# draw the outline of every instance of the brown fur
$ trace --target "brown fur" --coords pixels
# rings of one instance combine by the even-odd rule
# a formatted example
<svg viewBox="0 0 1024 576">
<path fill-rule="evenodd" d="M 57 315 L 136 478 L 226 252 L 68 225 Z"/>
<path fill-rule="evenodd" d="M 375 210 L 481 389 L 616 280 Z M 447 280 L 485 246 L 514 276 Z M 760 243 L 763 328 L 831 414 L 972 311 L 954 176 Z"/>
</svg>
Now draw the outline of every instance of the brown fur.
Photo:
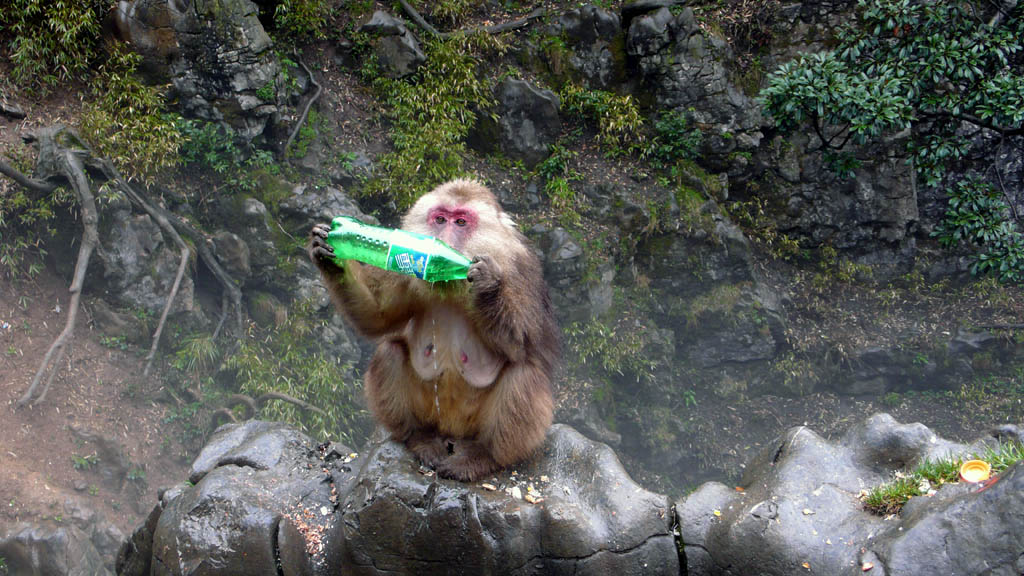
<svg viewBox="0 0 1024 576">
<path fill-rule="evenodd" d="M 403 229 L 428 234 L 427 215 L 435 205 L 461 206 L 473 209 L 479 217 L 479 225 L 461 251 L 475 261 L 469 275 L 473 282 L 453 282 L 432 286 L 422 281 L 349 261 L 343 268 L 334 263 L 322 239 L 326 233 L 322 224 L 313 229 L 310 256 L 319 269 L 337 307 L 362 334 L 380 341 L 365 377 L 365 390 L 371 411 L 396 440 L 403 441 L 423 461 L 436 467 L 440 475 L 469 482 L 526 458 L 542 443 L 553 416 L 551 377 L 560 352 L 557 329 L 538 259 L 488 189 L 472 180 L 456 180 L 441 186 L 419 200 L 403 219 Z M 423 380 L 411 364 L 411 336 L 425 329 L 429 317 L 431 342 L 441 342 L 468 324 L 470 337 L 482 343 L 498 372 L 493 384 L 474 388 L 457 369 L 444 368 L 432 381 Z"/>
</svg>

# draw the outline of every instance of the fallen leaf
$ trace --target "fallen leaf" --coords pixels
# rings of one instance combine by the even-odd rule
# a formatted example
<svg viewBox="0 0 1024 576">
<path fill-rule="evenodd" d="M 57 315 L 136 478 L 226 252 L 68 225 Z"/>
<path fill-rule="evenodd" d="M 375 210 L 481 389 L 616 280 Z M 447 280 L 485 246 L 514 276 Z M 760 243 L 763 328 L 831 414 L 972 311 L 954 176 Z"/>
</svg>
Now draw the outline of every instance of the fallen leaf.
<svg viewBox="0 0 1024 576">
<path fill-rule="evenodd" d="M 861 568 L 863 572 L 866 572 L 872 570 L 874 566 L 874 564 L 870 562 L 863 562 Z"/>
<path fill-rule="evenodd" d="M 810 570 L 811 566 L 810 566 L 809 562 L 804 562 L 803 564 L 802 562 L 802 567 L 806 569 Z"/>
<path fill-rule="evenodd" d="M 720 510 L 715 509 L 713 512 L 713 513 L 716 517 L 720 517 L 722 514 Z"/>
<path fill-rule="evenodd" d="M 813 515 L 815 512 L 812 510 L 808 508 L 804 508 L 802 511 L 803 515 Z"/>
</svg>

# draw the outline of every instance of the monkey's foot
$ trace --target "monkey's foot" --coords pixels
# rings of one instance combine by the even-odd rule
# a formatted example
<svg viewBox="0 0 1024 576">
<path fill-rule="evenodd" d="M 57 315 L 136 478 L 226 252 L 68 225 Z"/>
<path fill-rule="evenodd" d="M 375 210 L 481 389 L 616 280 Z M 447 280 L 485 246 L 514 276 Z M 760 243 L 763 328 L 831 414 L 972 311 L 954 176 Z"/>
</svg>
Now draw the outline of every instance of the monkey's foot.
<svg viewBox="0 0 1024 576">
<path fill-rule="evenodd" d="M 450 455 L 449 448 L 449 442 L 445 438 L 423 431 L 416 431 L 405 441 L 406 445 L 417 457 L 420 461 L 429 466 L 436 467 Z"/>
<path fill-rule="evenodd" d="M 436 472 L 442 477 L 466 482 L 475 481 L 501 468 L 491 455 L 489 450 L 482 444 L 473 440 L 462 440 L 455 443 L 454 453 L 436 466 Z"/>
</svg>

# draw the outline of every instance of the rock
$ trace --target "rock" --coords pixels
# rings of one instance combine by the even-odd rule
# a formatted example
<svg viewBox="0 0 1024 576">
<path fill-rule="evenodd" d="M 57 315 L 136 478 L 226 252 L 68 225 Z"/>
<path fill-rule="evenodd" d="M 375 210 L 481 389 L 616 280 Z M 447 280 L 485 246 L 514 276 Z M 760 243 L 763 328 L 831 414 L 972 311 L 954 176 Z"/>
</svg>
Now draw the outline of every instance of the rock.
<svg viewBox="0 0 1024 576">
<path fill-rule="evenodd" d="M 163 504 L 165 492 L 161 492 L 160 499 L 148 515 L 144 523 L 135 530 L 128 540 L 124 541 L 119 550 L 116 558 L 115 567 L 117 576 L 150 576 L 151 572 L 153 535 L 160 516 L 164 508 Z"/>
<path fill-rule="evenodd" d="M 75 438 L 83 443 L 81 450 L 86 454 L 94 452 L 97 458 L 95 469 L 106 485 L 115 490 L 120 490 L 123 486 L 126 476 L 132 465 L 124 448 L 117 440 L 106 437 L 72 424 L 70 429 Z"/>
<path fill-rule="evenodd" d="M 127 200 L 122 197 L 114 200 L 100 213 L 99 232 L 99 243 L 88 271 L 87 285 L 96 287 L 105 300 L 123 307 L 144 310 L 158 317 L 163 311 L 180 263 L 180 252 L 170 239 L 166 239 L 158 224 L 146 214 L 133 214 Z M 195 302 L 195 285 L 190 275 L 185 273 L 171 309 L 172 314 L 200 312 Z"/>
<path fill-rule="evenodd" d="M 249 0 L 121 0 L 115 18 L 121 35 L 143 54 L 146 69 L 161 79 L 171 81 L 186 113 L 211 121 L 223 122 L 232 127 L 242 141 L 247 142 L 263 133 L 270 118 L 279 112 L 276 101 L 280 79 L 280 64 L 272 49 L 272 43 L 258 19 L 259 8 Z"/>
<path fill-rule="evenodd" d="M 420 474 L 420 464 L 400 445 L 380 437 L 372 443 L 366 455 L 352 460 L 348 448 L 336 445 L 317 447 L 305 436 L 280 424 L 251 421 L 219 428 L 193 465 L 190 477 L 195 486 L 183 484 L 165 493 L 149 518 L 123 547 L 117 563 L 121 576 L 142 576 L 158 566 L 161 573 L 192 573 L 204 566 L 209 573 L 298 574 L 479 574 L 678 574 L 680 569 L 667 498 L 642 490 L 627 476 L 610 448 L 592 443 L 565 425 L 553 426 L 541 454 L 488 482 L 507 489 L 518 488 L 522 501 L 506 492 Z"/>
<path fill-rule="evenodd" d="M 127 342 L 136 345 L 143 345 L 152 340 L 152 327 L 144 315 L 139 316 L 116 310 L 105 301 L 98 298 L 88 300 L 88 307 L 95 327 L 103 334 L 108 337 L 124 337 Z"/>
<path fill-rule="evenodd" d="M 91 541 L 88 534 L 75 526 L 46 524 L 35 526 L 24 523 L 20 523 L 0 531 L 0 558 L 5 559 L 4 574 L 19 575 L 58 576 L 112 576 L 113 574 Z"/>
<path fill-rule="evenodd" d="M 758 146 L 762 136 L 760 106 L 731 82 L 728 69 L 735 57 L 725 40 L 702 31 L 689 7 L 675 16 L 665 6 L 652 13 L 636 16 L 629 22 L 624 49 L 639 68 L 642 83 L 653 95 L 657 109 L 691 110 L 692 120 L 704 126 L 705 161 L 719 164 L 718 169 L 727 169 L 729 154 L 738 149 L 751 150 Z"/>
<path fill-rule="evenodd" d="M 56 522 L 44 521 L 36 525 L 21 523 L 0 530 L 0 558 L 5 559 L 5 564 L 0 564 L 0 574 L 15 576 L 25 574 L 44 576 L 103 576 L 112 575 L 113 559 L 124 537 L 120 530 L 94 509 L 87 501 L 69 497 L 65 502 Z"/>
<path fill-rule="evenodd" d="M 402 446 L 388 441 L 371 448 L 354 489 L 345 500 L 342 519 L 332 533 L 327 565 L 347 567 L 359 574 L 472 574 L 491 573 L 520 574 L 678 574 L 679 566 L 674 541 L 663 513 L 667 511 L 665 498 L 640 489 L 625 473 L 614 454 L 606 446 L 594 444 L 564 425 L 555 425 L 537 458 L 516 467 L 515 482 L 506 470 L 491 484 L 521 487 L 520 492 L 527 495 L 527 481 L 532 482 L 544 498 L 542 503 L 532 504 L 501 492 L 420 475 L 417 464 Z M 543 474 L 550 482 L 540 481 Z"/>
<path fill-rule="evenodd" d="M 550 31 L 551 36 L 564 36 L 570 48 L 568 63 L 576 77 L 587 87 L 606 90 L 611 89 L 625 79 L 625 54 L 623 50 L 623 36 L 619 16 L 591 4 L 561 13 Z"/>
<path fill-rule="evenodd" d="M 632 20 L 638 16 L 651 12 L 656 11 L 661 8 L 670 8 L 687 4 L 687 0 L 632 0 L 624 3 L 621 8 L 621 18 L 623 28 L 628 29 Z"/>
<path fill-rule="evenodd" d="M 549 231 L 543 230 L 539 245 L 545 278 L 554 307 L 564 317 L 572 319 L 587 317 L 587 288 L 582 280 L 586 264 L 582 249 L 564 228 L 557 227 Z"/>
<path fill-rule="evenodd" d="M 255 292 L 248 297 L 248 310 L 250 316 L 256 324 L 264 328 L 282 328 L 288 320 L 288 309 L 277 297 L 272 294 L 265 292 Z"/>
<path fill-rule="evenodd" d="M 967 455 L 994 441 L 989 437 L 969 446 L 942 440 L 921 424 L 901 425 L 885 413 L 877 415 L 850 431 L 840 442 L 830 443 L 804 427 L 792 428 L 748 465 L 738 491 L 718 483 L 707 483 L 676 505 L 690 575 L 758 573 L 766 576 L 801 573 L 809 563 L 813 574 L 860 574 L 863 561 L 874 564 L 871 574 L 944 574 L 1015 573 L 1024 541 L 1024 464 L 1017 464 L 989 486 L 957 484 L 944 485 L 934 497 L 913 497 L 899 516 L 890 519 L 867 512 L 858 498 L 859 492 L 890 480 L 894 470 L 907 468 L 927 459 Z"/>
<path fill-rule="evenodd" d="M 173 574 L 190 573 L 203 564 L 227 574 L 249 573 L 258 574 L 289 574 L 312 574 L 312 566 L 322 555 L 316 542 L 332 519 L 337 501 L 331 490 L 347 491 L 344 477 L 351 471 L 342 465 L 329 464 L 320 458 L 321 453 L 309 438 L 281 424 L 251 421 L 220 427 L 192 467 L 190 478 L 194 486 L 183 485 L 164 494 L 158 519 L 152 534 L 152 562 Z M 145 536 L 138 534 L 132 538 L 145 541 Z M 279 560 L 292 562 L 286 566 L 278 565 Z M 339 452 L 350 453 L 346 447 Z"/>
<path fill-rule="evenodd" d="M 775 216 L 779 228 L 809 247 L 829 245 L 849 260 L 871 267 L 874 278 L 880 280 L 907 272 L 914 263 L 917 245 L 915 234 L 919 219 L 917 188 L 913 183 L 912 169 L 900 156 L 904 143 L 879 143 L 853 152 L 861 163 L 850 178 L 839 178 L 819 152 L 813 150 L 818 137 L 797 133 L 784 141 L 778 138 L 765 148 L 767 156 L 763 161 L 778 167 L 769 170 L 778 175 L 772 201 L 786 208 Z"/>
<path fill-rule="evenodd" d="M 561 131 L 560 104 L 558 96 L 549 90 L 538 88 L 524 81 L 507 77 L 495 89 L 497 121 L 488 114 L 478 114 L 478 125 L 471 136 L 471 142 L 474 147 L 489 152 L 499 151 L 509 158 L 522 160 L 528 168 L 532 168 L 548 156 L 550 146 L 555 143 Z"/>
<path fill-rule="evenodd" d="M 244 239 L 250 249 L 250 265 L 253 275 L 265 280 L 272 276 L 277 264 L 278 251 L 273 241 L 277 233 L 276 227 L 273 223 L 273 219 L 265 205 L 255 198 L 245 198 L 242 202 L 241 210 L 238 219 L 236 232 Z"/>
<path fill-rule="evenodd" d="M 375 217 L 364 214 L 355 201 L 341 190 L 329 186 L 318 190 L 304 184 L 294 186 L 290 197 L 281 202 L 281 212 L 290 222 L 295 224 L 291 227 L 306 236 L 314 224 L 321 223 L 329 224 L 335 217 L 343 215 L 353 217 L 370 224 L 379 225 L 379 221 Z"/>
<path fill-rule="evenodd" d="M 373 45 L 383 74 L 390 78 L 401 78 L 414 72 L 420 65 L 426 61 L 426 56 L 419 47 L 419 43 L 401 21 L 382 11 L 376 11 L 368 22 L 361 26 L 360 32 L 376 34 L 380 36 Z"/>
<path fill-rule="evenodd" d="M 353 187 L 372 177 L 374 172 L 374 164 L 371 158 L 364 152 L 359 152 L 347 153 L 340 157 L 342 161 L 332 165 L 329 169 L 329 177 L 334 184 L 342 188 Z"/>
<path fill-rule="evenodd" d="M 26 117 L 26 114 L 23 108 L 16 103 L 10 100 L 2 90 L 0 90 L 0 115 L 6 116 L 12 119 L 22 119 Z"/>
<path fill-rule="evenodd" d="M 217 258 L 229 274 L 241 284 L 251 275 L 250 252 L 248 245 L 236 234 L 222 229 L 214 235 L 214 251 Z"/>
</svg>

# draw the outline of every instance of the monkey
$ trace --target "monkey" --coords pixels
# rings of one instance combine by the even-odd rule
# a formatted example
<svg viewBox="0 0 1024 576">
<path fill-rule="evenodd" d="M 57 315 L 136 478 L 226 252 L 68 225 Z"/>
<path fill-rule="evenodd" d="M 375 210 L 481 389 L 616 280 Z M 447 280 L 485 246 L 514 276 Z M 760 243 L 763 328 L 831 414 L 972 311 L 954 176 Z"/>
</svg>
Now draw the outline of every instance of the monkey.
<svg viewBox="0 0 1024 576">
<path fill-rule="evenodd" d="M 338 311 L 364 336 L 378 343 L 363 380 L 369 410 L 395 441 L 403 442 L 420 461 L 433 468 L 441 477 L 470 482 L 526 459 L 542 444 L 553 417 L 552 377 L 561 353 L 558 330 L 539 259 L 491 191 L 477 180 L 457 179 L 441 185 L 418 199 L 401 220 L 402 229 L 436 237 L 472 260 L 466 280 L 431 283 L 350 260 L 338 265 L 326 240 L 330 227 L 322 223 L 312 227 L 308 251 Z"/>
</svg>

